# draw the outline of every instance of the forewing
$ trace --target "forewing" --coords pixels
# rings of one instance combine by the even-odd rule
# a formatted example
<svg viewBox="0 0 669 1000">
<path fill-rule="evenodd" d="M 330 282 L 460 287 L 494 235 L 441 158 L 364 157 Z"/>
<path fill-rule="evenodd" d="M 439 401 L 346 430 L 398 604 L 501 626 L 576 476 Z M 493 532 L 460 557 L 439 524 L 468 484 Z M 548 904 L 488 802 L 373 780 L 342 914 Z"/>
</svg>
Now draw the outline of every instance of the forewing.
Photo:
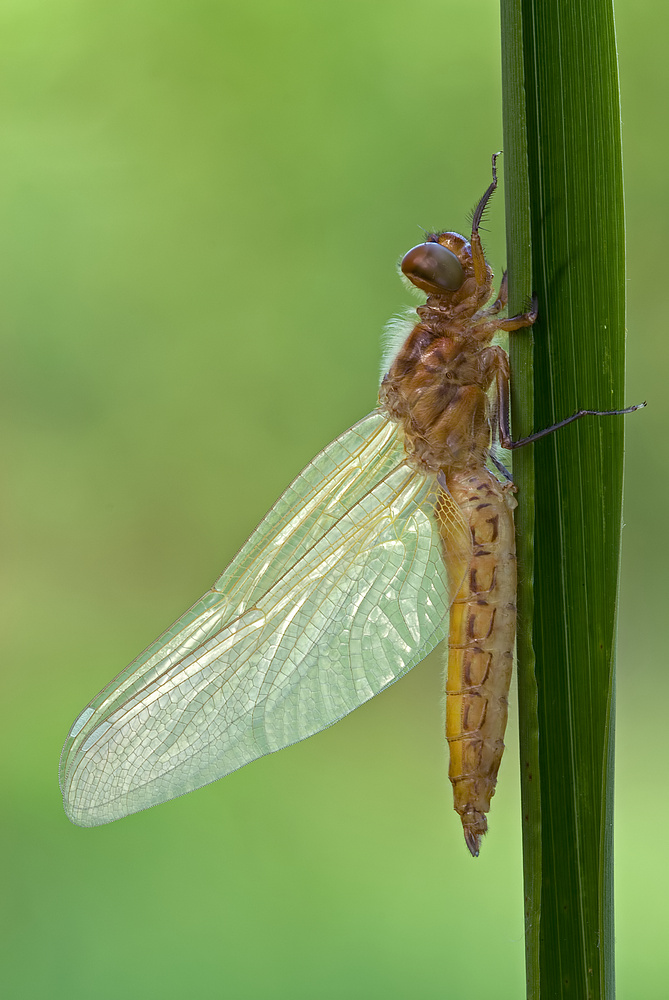
<svg viewBox="0 0 669 1000">
<path fill-rule="evenodd" d="M 397 427 L 375 412 L 325 448 L 288 489 L 211 590 L 90 704 L 75 722 L 62 755 L 61 776 L 66 812 L 74 822 L 84 826 L 102 824 L 177 796 L 216 779 L 257 758 L 324 729 L 389 685 L 424 657 L 447 634 L 449 587 L 434 509 L 437 493 L 435 481 L 407 467 Z M 452 536 L 464 548 L 468 532 L 454 505 Z"/>
</svg>

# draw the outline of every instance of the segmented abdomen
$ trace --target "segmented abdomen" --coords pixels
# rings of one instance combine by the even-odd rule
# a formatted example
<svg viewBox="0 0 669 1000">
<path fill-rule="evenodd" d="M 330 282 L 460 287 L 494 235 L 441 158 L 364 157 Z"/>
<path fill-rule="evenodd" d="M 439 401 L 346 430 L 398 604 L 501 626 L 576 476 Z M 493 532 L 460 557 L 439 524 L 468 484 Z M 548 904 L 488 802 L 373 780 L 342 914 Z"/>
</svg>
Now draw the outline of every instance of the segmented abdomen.
<svg viewBox="0 0 669 1000">
<path fill-rule="evenodd" d="M 472 855 L 478 856 L 481 836 L 487 829 L 486 813 L 489 809 L 504 748 L 503 738 L 507 720 L 509 687 L 512 669 L 516 619 L 516 565 L 514 529 L 512 511 L 516 504 L 511 484 L 503 485 L 484 467 L 473 472 L 451 473 L 447 478 L 447 488 L 469 524 L 473 545 L 472 559 L 451 609 L 446 690 L 446 734 L 450 750 L 449 776 L 453 785 L 454 807 L 461 817 L 466 842 Z"/>
</svg>

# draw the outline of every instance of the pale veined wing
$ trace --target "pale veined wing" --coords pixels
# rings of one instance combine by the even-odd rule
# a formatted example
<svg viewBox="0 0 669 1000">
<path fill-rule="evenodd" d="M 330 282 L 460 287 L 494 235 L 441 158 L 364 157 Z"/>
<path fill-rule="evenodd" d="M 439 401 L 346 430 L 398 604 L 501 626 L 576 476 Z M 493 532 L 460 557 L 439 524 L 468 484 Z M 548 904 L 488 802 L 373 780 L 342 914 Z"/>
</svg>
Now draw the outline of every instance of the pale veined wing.
<svg viewBox="0 0 669 1000">
<path fill-rule="evenodd" d="M 407 465 L 399 429 L 381 413 L 375 411 L 326 447 L 289 487 L 209 592 L 115 679 L 84 710 L 71 728 L 61 759 L 61 785 L 68 818 L 83 827 L 106 823 L 196 789 L 258 758 L 326 728 L 388 686 L 425 657 L 447 633 L 449 598 L 457 589 L 469 560 L 472 541 L 458 508 L 431 478 Z"/>
</svg>

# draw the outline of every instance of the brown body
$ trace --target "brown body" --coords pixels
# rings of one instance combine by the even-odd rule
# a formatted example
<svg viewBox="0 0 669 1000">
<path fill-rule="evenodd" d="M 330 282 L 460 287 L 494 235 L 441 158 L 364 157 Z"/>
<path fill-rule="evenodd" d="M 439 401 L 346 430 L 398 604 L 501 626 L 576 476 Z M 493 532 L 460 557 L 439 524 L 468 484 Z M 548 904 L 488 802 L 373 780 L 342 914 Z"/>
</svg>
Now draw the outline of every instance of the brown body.
<svg viewBox="0 0 669 1000">
<path fill-rule="evenodd" d="M 486 264 L 478 234 L 481 213 L 496 184 L 494 180 L 475 213 L 471 243 L 457 233 L 438 233 L 406 255 L 401 268 L 413 283 L 429 292 L 426 304 L 418 309 L 419 320 L 397 355 L 380 389 L 380 403 L 389 415 L 403 426 L 406 454 L 419 469 L 436 475 L 438 483 L 459 509 L 470 534 L 468 556 L 461 566 L 454 564 L 449 543 L 452 527 L 441 519 L 439 500 L 434 511 L 444 540 L 444 555 L 449 575 L 457 590 L 451 611 L 447 681 L 446 734 L 450 748 L 450 778 L 453 785 L 455 808 L 461 816 L 467 846 L 477 856 L 502 755 L 515 635 L 516 564 L 512 510 L 516 505 L 513 484 L 498 479 L 486 466 L 493 433 L 508 447 L 508 358 L 502 347 L 490 345 L 495 332 L 532 325 L 536 311 L 510 318 L 498 318 L 506 302 L 506 280 L 494 305 L 484 308 L 491 296 L 492 272 Z"/>
<path fill-rule="evenodd" d="M 486 814 L 489 809 L 504 748 L 503 738 L 507 720 L 509 688 L 512 670 L 516 619 L 516 567 L 514 529 L 512 514 L 515 500 L 509 486 L 502 486 L 488 470 L 484 468 L 464 476 L 456 474 L 449 482 L 449 491 L 459 505 L 471 529 L 473 548 L 471 563 L 451 609 L 446 687 L 446 733 L 450 750 L 449 776 L 453 785 L 454 807 L 461 817 L 466 841 L 473 854 L 478 854 L 480 836 L 487 830 Z"/>
</svg>

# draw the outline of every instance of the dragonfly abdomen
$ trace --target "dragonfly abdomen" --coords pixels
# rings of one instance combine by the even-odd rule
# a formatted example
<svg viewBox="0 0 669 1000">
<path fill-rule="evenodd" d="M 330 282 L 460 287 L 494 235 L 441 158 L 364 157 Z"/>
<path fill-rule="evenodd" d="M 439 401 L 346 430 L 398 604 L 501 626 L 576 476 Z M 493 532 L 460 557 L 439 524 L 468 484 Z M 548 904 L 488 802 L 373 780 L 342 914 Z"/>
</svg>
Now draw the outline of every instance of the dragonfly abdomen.
<svg viewBox="0 0 669 1000">
<path fill-rule="evenodd" d="M 504 748 L 503 736 L 506 727 L 516 621 L 516 564 L 512 511 L 516 504 L 511 485 L 503 485 L 484 467 L 447 476 L 447 488 L 469 523 L 473 546 L 472 558 L 451 609 L 446 690 L 446 734 L 450 750 L 449 776 L 453 786 L 454 807 L 461 817 L 466 843 L 473 855 L 478 856 L 481 835 L 487 831 L 486 813 L 489 809 Z"/>
</svg>

